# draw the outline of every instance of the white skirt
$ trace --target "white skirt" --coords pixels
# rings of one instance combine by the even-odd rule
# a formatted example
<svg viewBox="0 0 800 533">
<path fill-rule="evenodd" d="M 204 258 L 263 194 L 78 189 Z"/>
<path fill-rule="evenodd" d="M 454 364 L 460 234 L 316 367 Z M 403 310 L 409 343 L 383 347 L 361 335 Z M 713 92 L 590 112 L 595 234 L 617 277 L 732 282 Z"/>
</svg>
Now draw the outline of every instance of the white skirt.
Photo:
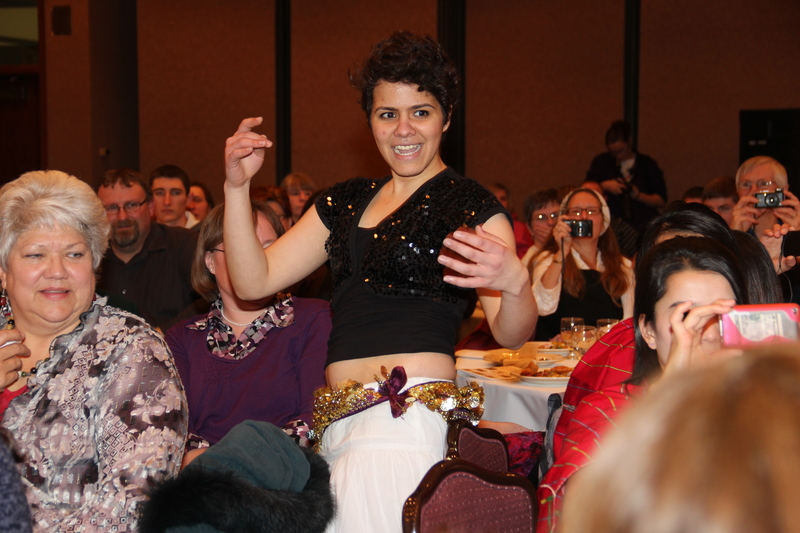
<svg viewBox="0 0 800 533">
<path fill-rule="evenodd" d="M 445 458 L 447 425 L 442 415 L 414 402 L 400 418 L 392 418 L 390 403 L 385 402 L 333 423 L 324 432 L 320 452 L 331 467 L 331 481 L 337 506 L 336 516 L 326 532 L 355 533 L 402 532 L 402 510 L 405 500 L 416 488 L 431 466 Z M 429 378 L 409 378 L 405 388 L 431 381 L 442 381 Z M 364 388 L 377 389 L 377 383 L 369 383 Z"/>
</svg>

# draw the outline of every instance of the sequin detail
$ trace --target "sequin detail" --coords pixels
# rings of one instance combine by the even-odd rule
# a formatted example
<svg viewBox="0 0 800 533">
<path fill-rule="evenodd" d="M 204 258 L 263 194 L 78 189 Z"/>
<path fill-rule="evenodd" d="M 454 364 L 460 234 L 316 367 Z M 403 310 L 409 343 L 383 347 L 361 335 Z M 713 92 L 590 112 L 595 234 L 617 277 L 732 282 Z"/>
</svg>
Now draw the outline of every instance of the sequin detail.
<svg viewBox="0 0 800 533">
<path fill-rule="evenodd" d="M 388 296 L 410 296 L 456 303 L 465 297 L 465 290 L 443 282 L 443 268 L 437 260 L 446 235 L 462 226 L 474 227 L 497 213 L 505 212 L 493 194 L 475 181 L 458 176 L 452 169 L 448 168 L 424 184 L 399 208 L 375 226 L 373 237 L 367 245 L 360 270 L 356 276 L 367 283 L 375 293 Z M 335 185 L 321 195 L 316 204 L 319 215 L 331 232 L 326 244 L 326 250 L 330 259 L 335 293 L 341 283 L 352 274 L 352 244 L 359 219 L 374 195 L 389 181 L 389 176 L 379 180 L 358 178 Z"/>
<path fill-rule="evenodd" d="M 404 391 L 408 396 L 406 400 L 406 410 L 413 402 L 419 402 L 430 410 L 438 413 L 447 421 L 461 419 L 476 423 L 481 419 L 484 411 L 484 390 L 475 382 L 470 382 L 467 386 L 459 388 L 451 381 L 432 381 L 410 387 Z M 314 420 L 314 430 L 309 433 L 309 440 L 314 440 L 316 447 L 320 445 L 324 431 L 332 423 L 365 410 L 388 400 L 381 392 L 364 387 L 362 383 L 351 381 L 339 389 L 321 388 L 315 391 Z M 384 382 L 379 382 L 380 387 Z"/>
</svg>

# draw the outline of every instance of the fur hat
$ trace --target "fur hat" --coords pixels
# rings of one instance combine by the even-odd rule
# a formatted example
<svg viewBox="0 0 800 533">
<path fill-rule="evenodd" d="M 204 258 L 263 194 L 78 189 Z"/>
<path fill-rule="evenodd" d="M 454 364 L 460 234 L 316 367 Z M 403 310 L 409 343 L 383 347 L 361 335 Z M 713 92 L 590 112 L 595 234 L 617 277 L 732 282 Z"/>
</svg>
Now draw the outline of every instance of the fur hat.
<svg viewBox="0 0 800 533">
<path fill-rule="evenodd" d="M 330 486 L 330 472 L 326 461 L 309 450 L 299 448 L 290 437 L 271 424 L 249 420 L 237 425 L 218 443 L 201 455 L 175 477 L 160 483 L 149 493 L 150 499 L 143 504 L 138 526 L 141 533 L 212 533 L 241 531 L 256 532 L 323 532 L 334 514 L 334 502 Z"/>
</svg>

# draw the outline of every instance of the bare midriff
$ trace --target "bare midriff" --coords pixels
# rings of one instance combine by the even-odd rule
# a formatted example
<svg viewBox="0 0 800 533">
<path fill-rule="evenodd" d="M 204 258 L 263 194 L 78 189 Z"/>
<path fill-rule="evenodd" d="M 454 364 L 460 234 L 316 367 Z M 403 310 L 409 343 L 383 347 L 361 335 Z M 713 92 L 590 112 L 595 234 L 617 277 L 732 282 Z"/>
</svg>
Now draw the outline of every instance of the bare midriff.
<svg viewBox="0 0 800 533">
<path fill-rule="evenodd" d="M 376 381 L 376 376 L 382 380 L 381 367 L 385 367 L 389 372 L 396 366 L 404 367 L 407 377 L 422 377 L 446 380 L 454 380 L 456 375 L 455 364 L 453 357 L 447 354 L 431 352 L 418 352 L 386 355 L 335 362 L 329 365 L 326 370 L 326 377 L 328 385 L 333 388 L 349 380 L 367 383 Z"/>
</svg>

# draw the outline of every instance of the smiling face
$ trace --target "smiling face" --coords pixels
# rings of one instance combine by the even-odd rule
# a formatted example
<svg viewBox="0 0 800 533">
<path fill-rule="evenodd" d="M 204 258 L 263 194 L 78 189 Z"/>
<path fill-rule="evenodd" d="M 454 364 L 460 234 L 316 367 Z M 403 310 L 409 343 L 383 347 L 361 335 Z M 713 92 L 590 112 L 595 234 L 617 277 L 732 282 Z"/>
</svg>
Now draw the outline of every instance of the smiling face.
<svg viewBox="0 0 800 533">
<path fill-rule="evenodd" d="M 654 321 L 650 323 L 644 323 L 644 314 L 640 320 L 640 328 L 644 339 L 650 348 L 656 350 L 661 367 L 665 366 L 668 359 L 672 340 L 672 330 L 669 320 L 675 306 L 690 299 L 693 307 L 710 304 L 719 299 L 735 299 L 735 293 L 726 278 L 716 272 L 692 270 L 685 270 L 671 275 L 667 281 L 667 289 L 663 296 L 656 304 L 654 310 Z M 720 346 L 720 340 L 718 320 L 711 320 L 706 325 L 703 331 L 703 344 L 704 352 L 709 354 L 718 350 Z"/>
<path fill-rule="evenodd" d="M 24 331 L 48 335 L 63 333 L 72 329 L 79 321 L 79 316 L 89 308 L 94 297 L 95 279 L 90 248 L 85 238 L 75 230 L 57 227 L 53 229 L 34 229 L 21 234 L 9 252 L 7 270 L 0 269 L 1 286 L 7 291 L 17 325 Z"/>
<path fill-rule="evenodd" d="M 370 123 L 376 143 L 381 154 L 392 170 L 393 177 L 416 178 L 429 179 L 446 168 L 439 154 L 441 137 L 450 125 L 443 122 L 444 116 L 440 105 L 434 96 L 426 92 L 420 92 L 417 85 L 401 83 L 390 83 L 383 81 L 376 86 L 373 93 L 373 106 L 371 114 Z"/>
<path fill-rule="evenodd" d="M 258 309 L 263 307 L 272 300 L 273 295 L 257 302 L 246 302 L 238 298 L 233 289 L 227 268 L 224 243 L 219 243 L 214 249 L 223 251 L 210 251 L 205 253 L 205 263 L 210 272 L 215 276 L 216 284 L 223 301 L 223 305 L 230 306 L 235 304 L 241 309 Z M 264 250 L 277 240 L 278 236 L 270 223 L 264 215 L 259 213 L 257 217 L 256 235 Z"/>
</svg>

